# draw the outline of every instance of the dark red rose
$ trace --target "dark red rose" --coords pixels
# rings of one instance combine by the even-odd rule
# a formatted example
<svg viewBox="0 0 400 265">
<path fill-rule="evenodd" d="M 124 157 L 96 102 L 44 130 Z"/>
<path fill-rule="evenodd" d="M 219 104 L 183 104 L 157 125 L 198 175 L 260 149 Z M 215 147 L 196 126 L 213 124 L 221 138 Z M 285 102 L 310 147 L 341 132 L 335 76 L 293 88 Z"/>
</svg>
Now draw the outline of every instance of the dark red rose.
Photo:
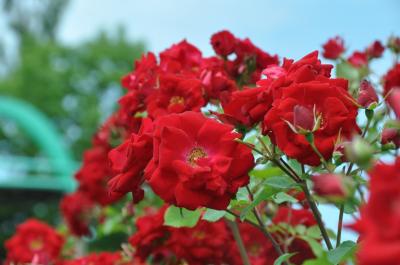
<svg viewBox="0 0 400 265">
<path fill-rule="evenodd" d="M 390 50 L 396 54 L 400 53 L 400 37 L 391 36 L 388 41 L 388 43 L 387 45 Z"/>
<path fill-rule="evenodd" d="M 397 158 L 394 164 L 389 164 L 379 163 L 369 172 L 370 180 L 370 190 L 369 199 L 362 209 L 360 219 L 356 226 L 357 229 L 361 234 L 360 248 L 357 254 L 358 264 L 363 265 L 374 265 L 379 264 L 396 265 L 400 259 L 400 231 L 399 227 L 400 221 L 400 158 Z"/>
<path fill-rule="evenodd" d="M 5 243 L 5 248 L 7 252 L 6 264 L 11 264 L 30 263 L 35 260 L 39 264 L 47 264 L 55 261 L 59 258 L 64 241 L 63 237 L 59 234 L 50 226 L 36 219 L 29 219 L 17 226 L 16 233 L 9 239 Z"/>
<path fill-rule="evenodd" d="M 366 53 L 364 52 L 355 51 L 348 59 L 348 61 L 352 66 L 356 68 L 360 68 L 366 66 L 368 63 L 368 58 Z"/>
<path fill-rule="evenodd" d="M 308 113 L 313 113 L 313 120 L 319 120 L 319 127 L 313 132 L 315 145 L 325 159 L 330 159 L 339 136 L 343 138 L 351 138 L 354 133 L 359 132 L 359 129 L 356 123 L 357 108 L 351 99 L 350 95 L 347 91 L 347 81 L 340 79 L 329 79 L 325 77 L 317 77 L 314 81 L 299 83 L 293 83 L 289 86 L 282 89 L 282 94 L 281 98 L 275 100 L 272 107 L 265 116 L 263 126 L 263 133 L 269 135 L 271 139 L 288 157 L 296 159 L 301 163 L 315 166 L 320 164 L 320 158 L 311 147 L 304 135 L 294 132 L 288 123 L 294 124 L 294 109 L 300 107 L 309 109 Z"/>
<path fill-rule="evenodd" d="M 361 105 L 363 107 L 368 108 L 371 104 L 376 103 L 378 103 L 378 97 L 374 88 L 370 82 L 366 80 L 363 80 L 360 84 L 359 93 L 358 100 L 357 98 L 357 103 Z"/>
<path fill-rule="evenodd" d="M 390 93 L 387 98 L 388 103 L 398 119 L 400 119 L 400 87 L 395 87 L 391 89 Z"/>
<path fill-rule="evenodd" d="M 211 44 L 216 54 L 221 55 L 219 56 L 225 57 L 233 53 L 235 49 L 236 43 L 236 39 L 234 35 L 228 31 L 224 30 L 219 32 L 212 35 L 211 40 Z"/>
<path fill-rule="evenodd" d="M 399 148 L 400 146 L 400 130 L 399 130 L 395 128 L 385 128 L 382 133 L 381 142 L 383 144 L 393 143 L 396 147 L 397 148 Z"/>
<path fill-rule="evenodd" d="M 336 174 L 318 174 L 320 175 L 316 175 L 312 176 L 312 180 L 314 185 L 313 188 L 314 192 L 318 195 L 323 197 L 334 198 L 340 199 L 346 197 L 348 194 L 348 189 L 345 183 L 343 176 Z"/>
<path fill-rule="evenodd" d="M 160 53 L 160 68 L 164 71 L 170 73 L 190 73 L 194 71 L 198 70 L 202 60 L 202 55 L 200 51 L 193 44 L 188 43 L 185 39 L 177 44 L 172 45 L 171 47 Z"/>
<path fill-rule="evenodd" d="M 377 58 L 381 57 L 383 53 L 385 48 L 380 41 L 376 40 L 366 49 L 366 53 L 369 58 Z"/>
<path fill-rule="evenodd" d="M 230 247 L 229 243 L 234 240 L 227 226 L 223 220 L 211 223 L 203 220 L 200 220 L 196 226 L 192 228 L 184 228 L 174 229 L 169 240 L 172 249 L 178 259 L 186 261 L 189 265 L 220 264 L 227 264 L 226 261 L 230 259 L 230 252 L 229 254 Z"/>
<path fill-rule="evenodd" d="M 147 167 L 145 176 L 154 192 L 166 202 L 189 209 L 195 209 L 203 206 L 215 209 L 225 209 L 239 188 L 247 184 L 249 180 L 248 171 L 254 167 L 253 157 L 250 149 L 236 141 L 241 135 L 233 131 L 233 126 L 222 124 L 212 119 L 204 117 L 202 113 L 189 112 L 179 114 L 171 114 L 158 119 L 155 124 L 153 159 Z"/>
<path fill-rule="evenodd" d="M 142 120 L 141 128 L 137 134 L 133 134 L 120 145 L 110 151 L 108 155 L 114 175 L 109 181 L 108 184 L 109 189 L 113 197 L 120 198 L 129 192 L 132 192 L 135 204 L 143 198 L 144 192 L 141 187 L 140 187 L 144 180 L 143 173 L 144 169 L 152 157 L 153 141 L 152 137 L 153 127 L 152 121 L 148 118 Z"/>
<path fill-rule="evenodd" d="M 323 54 L 322 54 L 324 58 L 329 59 L 335 60 L 339 58 L 341 54 L 345 51 L 344 42 L 344 41 L 340 36 L 336 36 L 336 37 L 329 39 L 323 46 Z"/>
<path fill-rule="evenodd" d="M 167 205 L 157 210 L 148 209 L 146 215 L 142 216 L 137 219 L 135 224 L 136 228 L 136 232 L 129 238 L 129 242 L 135 250 L 135 257 L 144 262 L 151 257 L 154 262 L 164 261 L 170 258 L 172 254 L 168 241 L 171 235 L 173 229 L 172 227 L 164 226 L 164 214 L 168 206 Z"/>
<path fill-rule="evenodd" d="M 159 84 L 160 82 L 159 88 L 152 96 L 148 98 L 147 106 L 147 110 L 150 116 L 154 118 L 166 115 L 172 113 L 180 113 L 186 111 L 200 111 L 201 107 L 203 107 L 205 103 L 203 96 L 202 85 L 199 80 L 175 75 L 164 75 L 160 77 Z"/>
<path fill-rule="evenodd" d="M 78 191 L 74 193 L 64 196 L 60 204 L 61 212 L 71 233 L 79 237 L 90 234 L 89 227 L 90 217 L 92 210 L 94 206 L 94 202 L 83 193 Z"/>
</svg>

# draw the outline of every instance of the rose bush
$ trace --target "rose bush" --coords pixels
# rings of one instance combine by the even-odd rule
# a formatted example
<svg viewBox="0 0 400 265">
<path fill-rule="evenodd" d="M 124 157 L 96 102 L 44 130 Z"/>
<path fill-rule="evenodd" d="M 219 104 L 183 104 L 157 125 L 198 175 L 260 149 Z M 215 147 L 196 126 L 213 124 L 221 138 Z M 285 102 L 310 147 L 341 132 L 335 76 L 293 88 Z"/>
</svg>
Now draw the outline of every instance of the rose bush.
<svg viewBox="0 0 400 265">
<path fill-rule="evenodd" d="M 400 98 L 399 38 L 391 37 L 386 45 L 379 41 L 374 41 L 364 49 L 348 54 L 342 38 L 337 36 L 323 44 L 323 57 L 334 62 L 335 66 L 323 62 L 316 50 L 298 60 L 283 58 L 267 53 L 247 39 L 242 39 L 225 30 L 210 36 L 215 55 L 205 58 L 199 49 L 185 40 L 173 45 L 158 55 L 148 53 L 135 63 L 133 71 L 122 77 L 121 84 L 127 91 L 118 101 L 118 108 L 93 137 L 92 148 L 85 152 L 82 165 L 75 176 L 78 186 L 74 193 L 65 195 L 60 204 L 64 225 L 59 225 L 59 232 L 36 220 L 27 220 L 17 228 L 15 235 L 6 242 L 7 256 L 5 265 L 25 263 L 40 264 L 79 264 L 250 265 L 304 264 L 309 265 L 359 264 L 363 265 L 398 264 L 400 259 L 399 235 L 400 207 L 399 186 L 400 159 L 397 154 L 400 143 Z M 371 62 L 383 58 L 383 53 L 393 53 L 396 62 L 379 79 L 374 75 Z M 338 221 L 335 229 L 328 228 L 319 204 L 328 204 L 337 209 Z M 93 242 L 116 237 L 119 241 L 107 249 L 92 252 Z M 352 229 L 361 235 L 357 240 L 342 240 L 342 229 Z M 346 215 L 354 221 L 343 223 Z"/>
</svg>

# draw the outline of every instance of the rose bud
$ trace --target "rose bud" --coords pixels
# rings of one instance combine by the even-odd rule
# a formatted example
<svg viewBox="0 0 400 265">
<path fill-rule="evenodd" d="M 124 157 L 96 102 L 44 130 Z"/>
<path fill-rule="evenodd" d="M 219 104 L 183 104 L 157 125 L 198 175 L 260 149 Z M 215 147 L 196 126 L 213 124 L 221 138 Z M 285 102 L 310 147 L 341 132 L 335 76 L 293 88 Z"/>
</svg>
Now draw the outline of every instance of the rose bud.
<svg viewBox="0 0 400 265">
<path fill-rule="evenodd" d="M 216 53 L 217 54 L 223 57 L 225 57 L 233 53 L 235 49 L 236 45 L 236 39 L 234 35 L 228 31 L 224 30 L 214 34 L 211 38 L 211 43 L 213 48 Z"/>
<path fill-rule="evenodd" d="M 336 143 L 334 150 L 333 157 L 338 160 L 339 164 L 341 162 L 348 162 L 348 159 L 346 158 L 345 151 L 345 146 L 351 143 L 349 142 L 341 142 L 337 144 Z"/>
<path fill-rule="evenodd" d="M 350 143 L 345 145 L 345 154 L 347 159 L 351 162 L 355 163 L 361 167 L 368 167 L 372 159 L 372 158 L 374 151 L 370 144 L 367 142 L 362 138 L 358 136 L 357 135 Z"/>
<path fill-rule="evenodd" d="M 323 46 L 323 57 L 327 59 L 332 59 L 334 60 L 339 58 L 341 54 L 345 51 L 344 42 L 344 41 L 341 37 L 337 36 L 336 37 L 329 39 Z"/>
<path fill-rule="evenodd" d="M 314 116 L 313 111 L 303 106 L 297 105 L 294 108 L 293 113 L 294 117 L 293 118 L 293 124 L 296 129 L 308 131 L 312 131 L 314 126 Z"/>
<path fill-rule="evenodd" d="M 399 148 L 400 146 L 400 130 L 399 130 L 395 128 L 384 128 L 382 133 L 381 142 L 384 145 L 392 143 L 394 144 L 396 148 Z"/>
<path fill-rule="evenodd" d="M 369 108 L 370 105 L 375 103 L 376 105 L 378 102 L 378 97 L 376 93 L 374 88 L 370 82 L 366 80 L 363 80 L 360 84 L 358 100 L 357 101 L 361 106 L 365 108 Z"/>
<path fill-rule="evenodd" d="M 400 38 L 398 37 L 391 36 L 389 39 L 387 47 L 393 51 L 393 52 L 397 54 L 398 53 L 400 53 Z"/>
<path fill-rule="evenodd" d="M 400 87 L 395 87 L 393 88 L 392 88 L 388 97 L 388 102 L 390 106 L 396 115 L 397 119 L 400 119 Z"/>
<path fill-rule="evenodd" d="M 360 68 L 366 66 L 368 62 L 367 54 L 364 52 L 355 51 L 348 59 L 348 61 L 352 66 L 356 68 Z"/>
<path fill-rule="evenodd" d="M 345 183 L 345 178 L 341 175 L 329 173 L 329 174 L 312 175 L 312 180 L 314 185 L 313 188 L 314 192 L 319 196 L 324 197 L 335 200 L 346 198 L 349 193 L 349 190 Z"/>
<path fill-rule="evenodd" d="M 378 41 L 373 42 L 366 50 L 366 52 L 369 58 L 377 58 L 381 57 L 383 53 L 385 48 L 380 41 L 376 40 Z"/>
</svg>

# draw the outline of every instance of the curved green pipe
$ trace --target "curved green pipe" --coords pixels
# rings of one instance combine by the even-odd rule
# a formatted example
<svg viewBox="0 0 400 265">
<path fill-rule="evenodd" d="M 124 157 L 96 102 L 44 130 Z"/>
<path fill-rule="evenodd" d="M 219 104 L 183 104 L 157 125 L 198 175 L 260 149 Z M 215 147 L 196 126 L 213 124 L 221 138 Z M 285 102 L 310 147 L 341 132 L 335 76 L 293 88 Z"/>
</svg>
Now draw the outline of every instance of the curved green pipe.
<svg viewBox="0 0 400 265">
<path fill-rule="evenodd" d="M 48 158 L 54 171 L 59 179 L 60 187 L 53 187 L 56 189 L 61 189 L 64 191 L 70 191 L 74 189 L 74 182 L 72 176 L 76 166 L 71 154 L 64 144 L 62 137 L 58 134 L 56 129 L 49 119 L 35 107 L 23 101 L 9 97 L 0 96 L 0 116 L 13 121 L 24 131 Z M 38 184 L 30 185 L 30 181 L 23 181 L 27 183 L 21 183 L 21 188 L 38 188 Z"/>
</svg>

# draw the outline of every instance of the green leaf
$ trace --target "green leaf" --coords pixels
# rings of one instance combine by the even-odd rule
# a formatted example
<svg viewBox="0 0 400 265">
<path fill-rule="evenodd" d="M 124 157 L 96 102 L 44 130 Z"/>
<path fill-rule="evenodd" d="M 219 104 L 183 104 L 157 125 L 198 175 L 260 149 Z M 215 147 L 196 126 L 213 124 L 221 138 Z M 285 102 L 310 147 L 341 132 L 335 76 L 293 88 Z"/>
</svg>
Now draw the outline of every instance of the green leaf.
<svg viewBox="0 0 400 265">
<path fill-rule="evenodd" d="M 327 258 L 326 256 L 323 256 L 316 259 L 310 260 L 305 261 L 303 264 L 304 265 L 333 265 Z"/>
<path fill-rule="evenodd" d="M 283 262 L 288 260 L 297 253 L 286 253 L 282 255 L 275 260 L 274 265 L 281 265 Z"/>
<path fill-rule="evenodd" d="M 251 171 L 250 174 L 252 176 L 259 179 L 263 179 L 270 178 L 276 176 L 280 176 L 283 174 L 281 169 L 277 167 L 268 167 L 264 169 L 256 169 Z"/>
<path fill-rule="evenodd" d="M 284 175 L 280 176 L 276 176 L 268 178 L 264 181 L 264 185 L 268 185 L 268 186 L 280 189 L 289 189 L 294 187 L 298 185 L 293 181 L 293 180 L 286 176 L 282 176 Z"/>
<path fill-rule="evenodd" d="M 212 209 L 207 209 L 203 216 L 202 215 L 202 219 L 211 222 L 215 222 L 219 220 L 225 216 L 226 212 L 224 211 L 220 211 Z"/>
<path fill-rule="evenodd" d="M 357 245 L 355 242 L 349 241 L 345 241 L 341 243 L 339 247 L 328 252 L 328 260 L 334 264 L 338 264 L 344 261 L 354 254 L 354 253 L 356 249 Z"/>
<path fill-rule="evenodd" d="M 280 204 L 285 202 L 296 203 L 298 202 L 298 200 L 290 195 L 283 192 L 279 192 L 273 196 L 273 199 L 275 203 Z"/>
<path fill-rule="evenodd" d="M 307 228 L 306 235 L 306 236 L 316 239 L 321 239 L 321 233 L 320 229 L 318 225 L 314 225 L 312 226 Z"/>
<path fill-rule="evenodd" d="M 194 227 L 197 223 L 199 219 L 201 214 L 201 210 L 199 209 L 192 211 L 174 206 L 170 206 L 166 211 L 164 215 L 164 225 L 175 227 Z"/>
<path fill-rule="evenodd" d="M 311 248 L 315 256 L 319 257 L 320 256 L 324 253 L 324 250 L 320 242 L 319 243 L 316 239 L 306 236 L 300 236 L 300 238 L 307 242 Z"/>
<path fill-rule="evenodd" d="M 260 192 L 256 193 L 256 194 L 253 201 L 246 207 L 241 211 L 240 215 L 240 219 L 243 221 L 253 208 L 254 208 L 261 202 L 270 198 L 280 190 L 267 186 L 265 186 Z"/>
</svg>

